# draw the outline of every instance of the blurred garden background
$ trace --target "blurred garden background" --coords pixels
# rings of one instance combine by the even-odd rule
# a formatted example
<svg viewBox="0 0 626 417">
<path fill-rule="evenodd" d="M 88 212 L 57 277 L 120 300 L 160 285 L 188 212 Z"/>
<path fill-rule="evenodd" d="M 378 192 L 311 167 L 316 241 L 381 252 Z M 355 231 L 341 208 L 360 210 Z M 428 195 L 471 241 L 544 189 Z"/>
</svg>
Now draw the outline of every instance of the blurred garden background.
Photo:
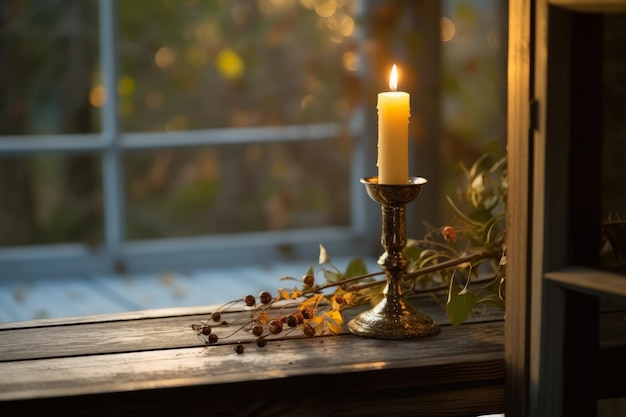
<svg viewBox="0 0 626 417">
<path fill-rule="evenodd" d="M 422 53 L 423 41 L 403 16 L 411 1 L 303 0 L 157 0 L 146 2 L 120 0 L 115 3 L 115 92 L 104 89 L 101 60 L 102 36 L 99 16 L 104 9 L 98 0 L 4 0 L 0 5 L 0 146 L 6 138 L 9 145 L 0 148 L 0 247 L 76 243 L 95 249 L 104 243 L 106 195 L 103 189 L 103 153 L 84 147 L 79 150 L 56 150 L 48 142 L 70 137 L 96 142 L 106 130 L 103 109 L 108 100 L 115 100 L 115 135 L 132 138 L 134 146 L 119 150 L 123 241 L 302 229 L 352 224 L 351 189 L 360 185 L 351 175 L 354 158 L 355 130 L 351 128 L 359 108 L 367 107 L 370 126 L 375 113 L 376 92 L 384 90 L 390 61 L 398 62 L 407 84 L 420 83 L 419 74 L 411 74 L 410 57 Z M 433 156 L 441 170 L 437 187 L 441 196 L 457 192 L 457 163 L 470 164 L 484 152 L 505 153 L 506 3 L 498 0 L 444 0 L 440 1 L 441 137 Z M 338 127 L 329 138 L 250 141 L 182 147 L 148 145 L 152 134 L 168 134 L 173 138 L 182 133 L 237 129 L 252 137 L 256 128 L 304 126 L 320 129 L 329 124 Z M 43 150 L 19 152 L 12 145 L 24 137 Z M 411 120 L 412 140 L 419 141 L 420 118 L 417 110 Z M 383 56 L 371 52 L 377 38 L 382 36 L 388 48 Z M 365 146 L 375 149 L 375 139 Z M 443 219 L 448 208 L 441 206 Z"/>
</svg>

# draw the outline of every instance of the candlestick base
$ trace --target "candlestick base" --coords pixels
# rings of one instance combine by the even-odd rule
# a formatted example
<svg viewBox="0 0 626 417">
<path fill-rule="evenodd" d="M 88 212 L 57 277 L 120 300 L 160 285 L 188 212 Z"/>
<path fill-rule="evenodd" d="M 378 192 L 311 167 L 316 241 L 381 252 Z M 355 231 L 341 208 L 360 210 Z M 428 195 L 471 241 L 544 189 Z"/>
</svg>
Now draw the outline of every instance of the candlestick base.
<svg viewBox="0 0 626 417">
<path fill-rule="evenodd" d="M 406 184 L 378 184 L 378 177 L 371 177 L 360 180 L 365 185 L 368 196 L 382 205 L 382 225 L 381 244 L 386 250 L 377 262 L 385 272 L 387 279 L 387 285 L 384 291 L 385 298 L 372 309 L 358 315 L 348 323 L 348 329 L 355 335 L 374 338 L 387 339 L 403 339 L 430 336 L 439 332 L 439 326 L 426 314 L 407 304 L 404 297 L 402 286 L 402 281 L 409 263 L 403 252 L 406 242 L 406 205 L 418 196 L 422 187 L 427 181 L 420 177 L 410 177 Z"/>
<path fill-rule="evenodd" d="M 430 316 L 408 305 L 402 300 L 395 300 L 391 301 L 386 297 L 372 309 L 358 315 L 348 323 L 349 332 L 359 336 L 382 339 L 405 339 L 429 336 L 439 332 L 439 326 L 434 322 Z"/>
</svg>

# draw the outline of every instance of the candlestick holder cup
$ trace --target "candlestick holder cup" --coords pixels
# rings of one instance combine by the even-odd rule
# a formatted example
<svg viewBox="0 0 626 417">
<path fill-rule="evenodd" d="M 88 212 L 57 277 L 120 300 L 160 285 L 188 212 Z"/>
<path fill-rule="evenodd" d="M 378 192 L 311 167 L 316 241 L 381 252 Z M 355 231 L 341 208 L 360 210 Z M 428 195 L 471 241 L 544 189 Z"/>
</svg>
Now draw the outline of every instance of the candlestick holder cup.
<svg viewBox="0 0 626 417">
<path fill-rule="evenodd" d="M 407 242 L 406 233 L 406 205 L 415 199 L 420 193 L 423 186 L 428 181 L 420 177 L 411 177 L 407 184 L 378 184 L 378 177 L 369 177 L 361 179 L 370 198 L 381 204 L 382 212 L 382 226 L 381 243 L 385 251 L 377 262 L 384 271 L 387 278 L 387 282 L 384 292 L 384 298 L 373 308 L 358 315 L 347 324 L 351 333 L 360 336 L 383 339 L 403 339 L 423 337 L 435 334 L 439 331 L 439 326 L 426 314 L 414 308 L 406 302 L 403 292 L 402 281 L 407 269 L 409 262 L 403 252 L 405 246 Z"/>
</svg>

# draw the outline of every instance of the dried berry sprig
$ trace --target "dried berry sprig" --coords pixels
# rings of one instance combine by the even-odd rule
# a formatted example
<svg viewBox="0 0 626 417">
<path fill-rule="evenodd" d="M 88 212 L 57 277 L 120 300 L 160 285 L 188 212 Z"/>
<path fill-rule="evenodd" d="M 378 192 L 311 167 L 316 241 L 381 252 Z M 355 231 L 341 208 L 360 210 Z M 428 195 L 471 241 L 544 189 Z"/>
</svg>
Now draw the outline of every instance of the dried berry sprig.
<svg viewBox="0 0 626 417">
<path fill-rule="evenodd" d="M 251 318 L 236 326 L 228 335 L 222 336 L 222 339 L 227 339 L 243 331 L 249 333 L 254 337 L 248 342 L 238 342 L 237 346 L 247 343 L 254 343 L 259 347 L 265 347 L 268 341 L 274 338 L 283 338 L 291 335 L 293 331 L 298 330 L 305 336 L 310 337 L 326 334 L 337 334 L 341 332 L 343 324 L 343 310 L 364 302 L 368 297 L 363 298 L 361 293 L 370 288 L 382 286 L 387 280 L 379 280 L 358 284 L 382 273 L 368 273 L 318 285 L 306 277 L 315 276 L 307 273 L 303 277 L 302 288 L 279 289 L 275 297 L 265 290 L 257 297 L 247 295 L 238 300 L 229 303 L 211 314 L 211 319 L 218 322 L 221 318 L 221 313 L 239 304 L 251 309 Z M 501 256 L 501 252 L 492 250 L 481 252 L 433 265 L 408 273 L 406 278 L 414 278 L 454 268 L 463 264 L 473 264 L 489 258 Z M 214 332 L 208 331 L 206 322 L 195 327 L 199 335 L 206 344 L 216 343 L 218 339 Z M 414 293 L 424 293 L 444 290 L 449 287 L 441 285 L 425 289 L 414 289 Z M 321 291 L 335 287 L 335 292 L 327 294 Z M 476 284 L 487 282 L 486 280 L 477 280 Z M 277 303 L 282 301 L 284 303 L 277 307 Z"/>
<path fill-rule="evenodd" d="M 309 337 L 329 333 L 336 334 L 340 332 L 343 324 L 343 318 L 340 311 L 353 304 L 354 295 L 346 292 L 342 293 L 324 294 L 319 291 L 323 286 L 312 287 L 310 280 L 303 280 L 303 284 L 311 288 L 307 290 L 295 288 L 292 290 L 280 289 L 277 296 L 273 297 L 267 292 L 261 292 L 258 304 L 252 295 L 245 295 L 239 302 L 247 307 L 254 307 L 251 311 L 252 317 L 244 323 L 238 325 L 227 335 L 221 339 L 230 338 L 243 331 L 249 332 L 255 337 L 248 343 L 255 343 L 260 347 L 265 346 L 269 338 L 276 337 L 284 337 L 299 329 L 303 335 Z M 205 321 L 200 325 L 194 325 L 199 337 L 207 344 L 218 342 Z M 275 304 L 280 301 L 288 301 L 276 309 Z M 324 288 L 342 285 L 338 282 L 332 285 L 323 285 Z M 230 302 L 228 308 L 232 307 L 235 303 Z M 226 311 L 222 306 L 219 311 Z M 214 311 L 212 318 L 216 315 Z M 288 308 L 289 312 L 285 313 Z"/>
<path fill-rule="evenodd" d="M 451 323 L 456 326 L 466 319 L 474 307 L 480 303 L 504 306 L 504 272 L 506 264 L 506 249 L 504 242 L 506 227 L 505 205 L 507 188 L 506 173 L 506 158 L 501 158 L 490 165 L 491 160 L 486 156 L 481 158 L 469 169 L 461 166 L 467 188 L 459 194 L 460 199 L 447 198 L 455 215 L 455 222 L 440 228 L 431 228 L 421 240 L 409 240 L 404 252 L 411 264 L 404 278 L 407 295 L 445 292 L 443 299 Z M 257 346 L 262 347 L 272 338 L 283 338 L 295 331 L 311 337 L 317 335 L 341 332 L 343 323 L 342 310 L 357 305 L 375 301 L 381 297 L 381 289 L 387 279 L 375 280 L 385 272 L 368 273 L 363 260 L 352 260 L 344 273 L 333 263 L 324 246 L 320 245 L 319 264 L 329 266 L 320 268 L 325 280 L 318 284 L 312 267 L 298 280 L 289 276 L 282 279 L 300 282 L 292 289 L 279 289 L 276 296 L 266 293 L 264 297 L 248 295 L 218 310 L 223 312 L 235 305 L 243 305 L 251 314 L 250 319 L 235 329 L 227 338 L 241 331 L 249 332 Z M 482 264 L 491 266 L 496 275 L 486 278 L 479 278 L 477 272 Z M 469 289 L 469 283 L 486 284 L 477 290 Z M 207 339 L 216 333 L 201 336 Z M 332 287 L 334 292 L 326 293 Z"/>
</svg>

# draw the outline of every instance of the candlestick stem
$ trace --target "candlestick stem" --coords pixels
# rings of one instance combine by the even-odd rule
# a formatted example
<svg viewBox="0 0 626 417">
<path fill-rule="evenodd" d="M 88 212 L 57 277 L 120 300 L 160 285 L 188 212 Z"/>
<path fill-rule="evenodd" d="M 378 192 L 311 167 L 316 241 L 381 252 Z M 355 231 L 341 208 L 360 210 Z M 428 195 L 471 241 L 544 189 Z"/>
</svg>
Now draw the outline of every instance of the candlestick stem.
<svg viewBox="0 0 626 417">
<path fill-rule="evenodd" d="M 410 260 L 404 255 L 403 250 L 407 242 L 406 233 L 406 205 L 418 196 L 426 180 L 420 177 L 411 177 L 407 184 L 378 184 L 378 177 L 369 177 L 361 180 L 371 198 L 381 204 L 382 224 L 381 243 L 385 251 L 377 262 L 385 272 L 387 279 L 387 283 L 384 293 L 384 298 L 373 308 L 358 315 L 348 323 L 348 328 L 352 333 L 360 336 L 384 339 L 402 339 L 428 336 L 439 332 L 439 326 L 426 314 L 414 308 L 406 302 L 401 284 Z"/>
</svg>

